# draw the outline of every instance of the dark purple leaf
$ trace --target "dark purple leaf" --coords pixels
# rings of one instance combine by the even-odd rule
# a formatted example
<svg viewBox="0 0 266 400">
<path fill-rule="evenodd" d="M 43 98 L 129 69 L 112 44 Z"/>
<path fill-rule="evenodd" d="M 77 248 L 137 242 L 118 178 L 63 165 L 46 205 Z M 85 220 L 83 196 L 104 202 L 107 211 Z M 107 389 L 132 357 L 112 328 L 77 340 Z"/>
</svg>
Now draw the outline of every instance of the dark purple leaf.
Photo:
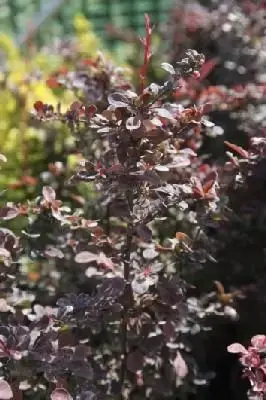
<svg viewBox="0 0 266 400">
<path fill-rule="evenodd" d="M 145 354 L 149 353 L 153 353 L 155 352 L 163 346 L 164 342 L 164 337 L 162 334 L 158 334 L 153 336 L 152 335 L 144 339 L 143 340 L 142 348 Z"/>
<path fill-rule="evenodd" d="M 63 308 L 67 308 L 75 310 L 81 310 L 87 308 L 92 302 L 92 298 L 87 294 L 85 294 L 81 293 L 77 295 L 73 293 L 69 293 L 64 297 L 59 299 L 56 303 L 58 307 Z"/>
<path fill-rule="evenodd" d="M 128 355 L 127 360 L 127 369 L 131 372 L 135 373 L 138 371 L 142 370 L 143 366 L 143 355 L 141 351 L 137 350 Z"/>
<path fill-rule="evenodd" d="M 116 299 L 122 295 L 124 291 L 125 287 L 125 282 L 123 278 L 117 277 L 113 277 L 115 278 L 110 278 L 106 279 L 102 285 L 100 287 L 98 291 L 99 295 L 107 297 L 111 299 Z"/>
<path fill-rule="evenodd" d="M 161 299 L 164 303 L 176 306 L 181 303 L 182 299 L 183 299 L 185 290 L 184 289 L 184 285 L 179 279 L 175 277 L 170 278 L 161 277 L 159 282 L 158 283 L 157 287 L 159 295 Z"/>
<path fill-rule="evenodd" d="M 151 242 L 152 238 L 152 232 L 147 226 L 143 224 L 139 224 L 136 228 L 136 232 L 139 237 L 144 241 L 147 242 Z"/>
<path fill-rule="evenodd" d="M 145 181 L 153 185 L 160 185 L 161 181 L 161 180 L 158 174 L 154 171 L 146 170 L 148 171 L 145 171 L 142 177 Z"/>
<path fill-rule="evenodd" d="M 0 208 L 0 219 L 6 220 L 10 220 L 14 218 L 19 215 L 19 212 L 17 208 L 13 207 L 6 207 L 8 206 Z"/>
<path fill-rule="evenodd" d="M 75 349 L 74 356 L 73 354 L 73 359 L 77 361 L 84 361 L 88 355 L 89 351 L 89 348 L 87 346 L 83 345 L 78 345 Z"/>
<path fill-rule="evenodd" d="M 87 391 L 84 391 L 80 394 L 79 399 L 80 400 L 97 400 L 97 395 L 91 391 L 89 390 L 85 390 Z"/>
<path fill-rule="evenodd" d="M 173 323 L 171 322 L 173 321 L 166 321 L 166 322 L 163 326 L 163 332 L 167 340 L 167 341 L 171 339 L 173 336 L 174 338 L 175 332 L 175 328 Z"/>
</svg>

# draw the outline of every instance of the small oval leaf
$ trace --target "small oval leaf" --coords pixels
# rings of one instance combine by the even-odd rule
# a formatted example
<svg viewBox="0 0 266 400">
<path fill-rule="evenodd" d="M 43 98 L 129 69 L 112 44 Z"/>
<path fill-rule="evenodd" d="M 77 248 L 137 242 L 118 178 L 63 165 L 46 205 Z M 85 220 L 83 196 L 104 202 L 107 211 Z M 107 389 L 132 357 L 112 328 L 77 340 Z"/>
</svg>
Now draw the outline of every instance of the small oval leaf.
<svg viewBox="0 0 266 400">
<path fill-rule="evenodd" d="M 246 350 L 244 346 L 239 343 L 234 343 L 232 344 L 227 347 L 227 351 L 234 354 L 242 353 L 246 353 L 247 350 Z"/>
<path fill-rule="evenodd" d="M 53 400 L 71 400 L 73 399 L 71 395 L 70 395 L 68 391 L 62 388 L 56 388 L 51 394 L 50 399 Z"/>
<path fill-rule="evenodd" d="M 44 198 L 48 203 L 52 203 L 54 200 L 55 202 L 56 196 L 55 192 L 53 188 L 49 186 L 44 186 L 42 190 L 42 193 Z"/>
<path fill-rule="evenodd" d="M 131 372 L 135 373 L 138 371 L 142 370 L 143 366 L 143 355 L 140 350 L 136 350 L 128 355 L 127 360 L 127 369 Z"/>
<path fill-rule="evenodd" d="M 113 92 L 115 93 L 109 94 L 108 99 L 109 104 L 115 107 L 116 108 L 120 108 L 127 107 L 128 105 L 128 98 L 124 95 L 123 94 L 118 92 Z"/>
<path fill-rule="evenodd" d="M 92 253 L 87 251 L 83 251 L 79 253 L 75 256 L 75 262 L 80 263 L 88 263 L 94 261 L 96 261 L 98 257 L 98 255 Z"/>
<path fill-rule="evenodd" d="M 3 400 L 8 400 L 13 398 L 13 393 L 11 388 L 9 384 L 4 380 L 0 380 L 0 399 Z"/>
<path fill-rule="evenodd" d="M 171 64 L 164 62 L 165 63 L 161 63 L 161 67 L 170 74 L 173 75 L 175 75 L 175 70 L 173 66 Z"/>
<path fill-rule="evenodd" d="M 176 357 L 174 361 L 174 368 L 177 376 L 181 378 L 184 378 L 188 373 L 188 369 L 187 365 L 180 352 L 178 351 L 176 355 Z"/>
</svg>

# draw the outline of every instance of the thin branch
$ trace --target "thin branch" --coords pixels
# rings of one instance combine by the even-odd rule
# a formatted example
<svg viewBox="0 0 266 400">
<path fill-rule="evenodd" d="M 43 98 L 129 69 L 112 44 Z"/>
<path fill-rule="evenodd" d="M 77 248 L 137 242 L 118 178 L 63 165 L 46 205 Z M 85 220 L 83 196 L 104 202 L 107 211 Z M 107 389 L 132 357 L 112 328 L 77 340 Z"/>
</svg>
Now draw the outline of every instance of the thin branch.
<svg viewBox="0 0 266 400">
<path fill-rule="evenodd" d="M 134 226 L 132 217 L 133 205 L 133 188 L 128 188 L 126 195 L 128 204 L 129 218 L 127 226 L 126 241 L 123 258 L 124 264 L 124 278 L 126 282 L 126 289 L 128 288 L 130 284 L 129 280 L 130 274 L 131 260 L 131 256 L 133 236 Z M 121 395 L 121 399 L 123 399 L 123 388 L 126 375 L 127 348 L 127 302 L 125 302 L 124 310 L 123 312 L 121 324 L 121 338 L 122 358 L 121 369 L 120 373 Z M 129 291 L 125 290 L 126 296 Z"/>
</svg>

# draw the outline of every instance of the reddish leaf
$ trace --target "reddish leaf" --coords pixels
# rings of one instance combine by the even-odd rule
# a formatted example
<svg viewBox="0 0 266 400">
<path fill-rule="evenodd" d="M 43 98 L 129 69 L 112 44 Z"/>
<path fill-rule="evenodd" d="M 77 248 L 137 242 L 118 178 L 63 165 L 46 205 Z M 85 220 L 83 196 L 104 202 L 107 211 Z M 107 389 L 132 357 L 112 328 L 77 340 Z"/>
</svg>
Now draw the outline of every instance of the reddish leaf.
<svg viewBox="0 0 266 400">
<path fill-rule="evenodd" d="M 199 71 L 195 71 L 192 73 L 192 77 L 196 80 L 198 80 L 199 79 L 201 75 Z"/>
<path fill-rule="evenodd" d="M 83 104 L 78 101 L 74 101 L 70 106 L 70 110 L 73 111 L 79 111 L 81 109 L 82 105 Z"/>
<path fill-rule="evenodd" d="M 69 68 L 68 67 L 63 65 L 63 66 L 60 67 L 58 71 L 59 74 L 65 75 L 69 72 Z"/>
<path fill-rule="evenodd" d="M 211 189 L 215 183 L 215 180 L 211 179 L 209 180 L 207 180 L 205 184 L 204 182 L 203 189 L 205 195 L 208 194 Z"/>
<path fill-rule="evenodd" d="M 244 158 L 247 159 L 249 158 L 249 153 L 241 147 L 231 143 L 227 141 L 224 141 L 225 145 L 229 147 L 229 148 L 237 153 Z"/>
<path fill-rule="evenodd" d="M 44 103 L 42 101 L 38 101 L 34 103 L 34 109 L 38 112 L 42 112 L 44 109 Z"/>
<path fill-rule="evenodd" d="M 82 64 L 84 65 L 96 67 L 97 66 L 97 62 L 93 60 L 89 59 L 84 59 L 83 61 L 82 59 Z"/>
<path fill-rule="evenodd" d="M 202 67 L 200 73 L 200 79 L 201 81 L 205 79 L 213 70 L 218 63 L 219 59 L 217 58 L 213 58 L 215 59 L 211 59 L 205 62 Z"/>
<path fill-rule="evenodd" d="M 51 77 L 47 79 L 46 82 L 47 86 L 52 89 L 58 88 L 62 85 L 57 81 L 57 78 L 55 77 Z"/>
<path fill-rule="evenodd" d="M 8 400 L 13 398 L 13 393 L 11 388 L 9 384 L 4 380 L 0 380 L 0 399 L 3 400 Z"/>
<path fill-rule="evenodd" d="M 86 116 L 90 118 L 93 117 L 97 110 L 96 106 L 92 105 L 88 106 L 85 107 L 85 112 Z"/>
<path fill-rule="evenodd" d="M 22 182 L 27 186 L 36 186 L 36 185 L 38 182 L 38 180 L 34 177 L 26 175 L 27 176 L 23 176 L 22 178 Z"/>
<path fill-rule="evenodd" d="M 210 112 L 211 110 L 212 112 L 213 106 L 211 103 L 205 103 L 202 107 L 202 113 L 206 113 L 206 114 Z"/>
<path fill-rule="evenodd" d="M 188 235 L 182 232 L 176 232 L 176 235 L 175 236 L 177 240 L 182 241 L 188 241 L 189 239 Z"/>
<path fill-rule="evenodd" d="M 194 185 L 193 190 L 195 196 L 201 199 L 211 200 L 215 199 L 216 195 L 215 190 L 215 184 L 217 176 L 217 175 L 216 171 L 212 171 L 205 179 L 203 185 L 201 182 L 198 178 L 194 177 L 192 181 Z"/>
<path fill-rule="evenodd" d="M 144 61 L 142 66 L 139 71 L 141 80 L 141 92 L 143 95 L 145 83 L 147 75 L 149 63 L 152 54 L 151 49 L 151 39 L 152 31 L 149 14 L 145 14 L 145 28 L 146 34 L 145 38 L 142 38 L 141 41 L 144 47 Z"/>
<path fill-rule="evenodd" d="M 193 181 L 194 184 L 193 191 L 196 197 L 198 197 L 202 199 L 205 197 L 205 196 L 202 184 L 198 178 L 194 178 Z"/>
</svg>

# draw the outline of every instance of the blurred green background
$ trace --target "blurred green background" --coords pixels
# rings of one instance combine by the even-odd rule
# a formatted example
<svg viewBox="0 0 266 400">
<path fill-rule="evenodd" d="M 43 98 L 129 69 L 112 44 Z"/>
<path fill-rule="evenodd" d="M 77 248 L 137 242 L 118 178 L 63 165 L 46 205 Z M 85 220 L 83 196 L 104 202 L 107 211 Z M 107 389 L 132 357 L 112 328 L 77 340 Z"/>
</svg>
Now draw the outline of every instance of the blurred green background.
<svg viewBox="0 0 266 400">
<path fill-rule="evenodd" d="M 73 34 L 73 29 L 72 20 L 76 13 L 81 13 L 92 22 L 96 33 L 102 36 L 112 45 L 106 34 L 106 24 L 114 24 L 118 28 L 131 28 L 139 34 L 143 34 L 143 13 L 149 13 L 154 24 L 162 23 L 167 20 L 167 13 L 173 0 L 65 0 L 0 0 L 0 30 L 15 37 L 19 43 L 23 42 L 29 33 L 37 27 L 35 26 L 41 26 L 36 37 L 39 44 L 42 45 L 50 41 L 52 37 L 64 38 Z"/>
</svg>

